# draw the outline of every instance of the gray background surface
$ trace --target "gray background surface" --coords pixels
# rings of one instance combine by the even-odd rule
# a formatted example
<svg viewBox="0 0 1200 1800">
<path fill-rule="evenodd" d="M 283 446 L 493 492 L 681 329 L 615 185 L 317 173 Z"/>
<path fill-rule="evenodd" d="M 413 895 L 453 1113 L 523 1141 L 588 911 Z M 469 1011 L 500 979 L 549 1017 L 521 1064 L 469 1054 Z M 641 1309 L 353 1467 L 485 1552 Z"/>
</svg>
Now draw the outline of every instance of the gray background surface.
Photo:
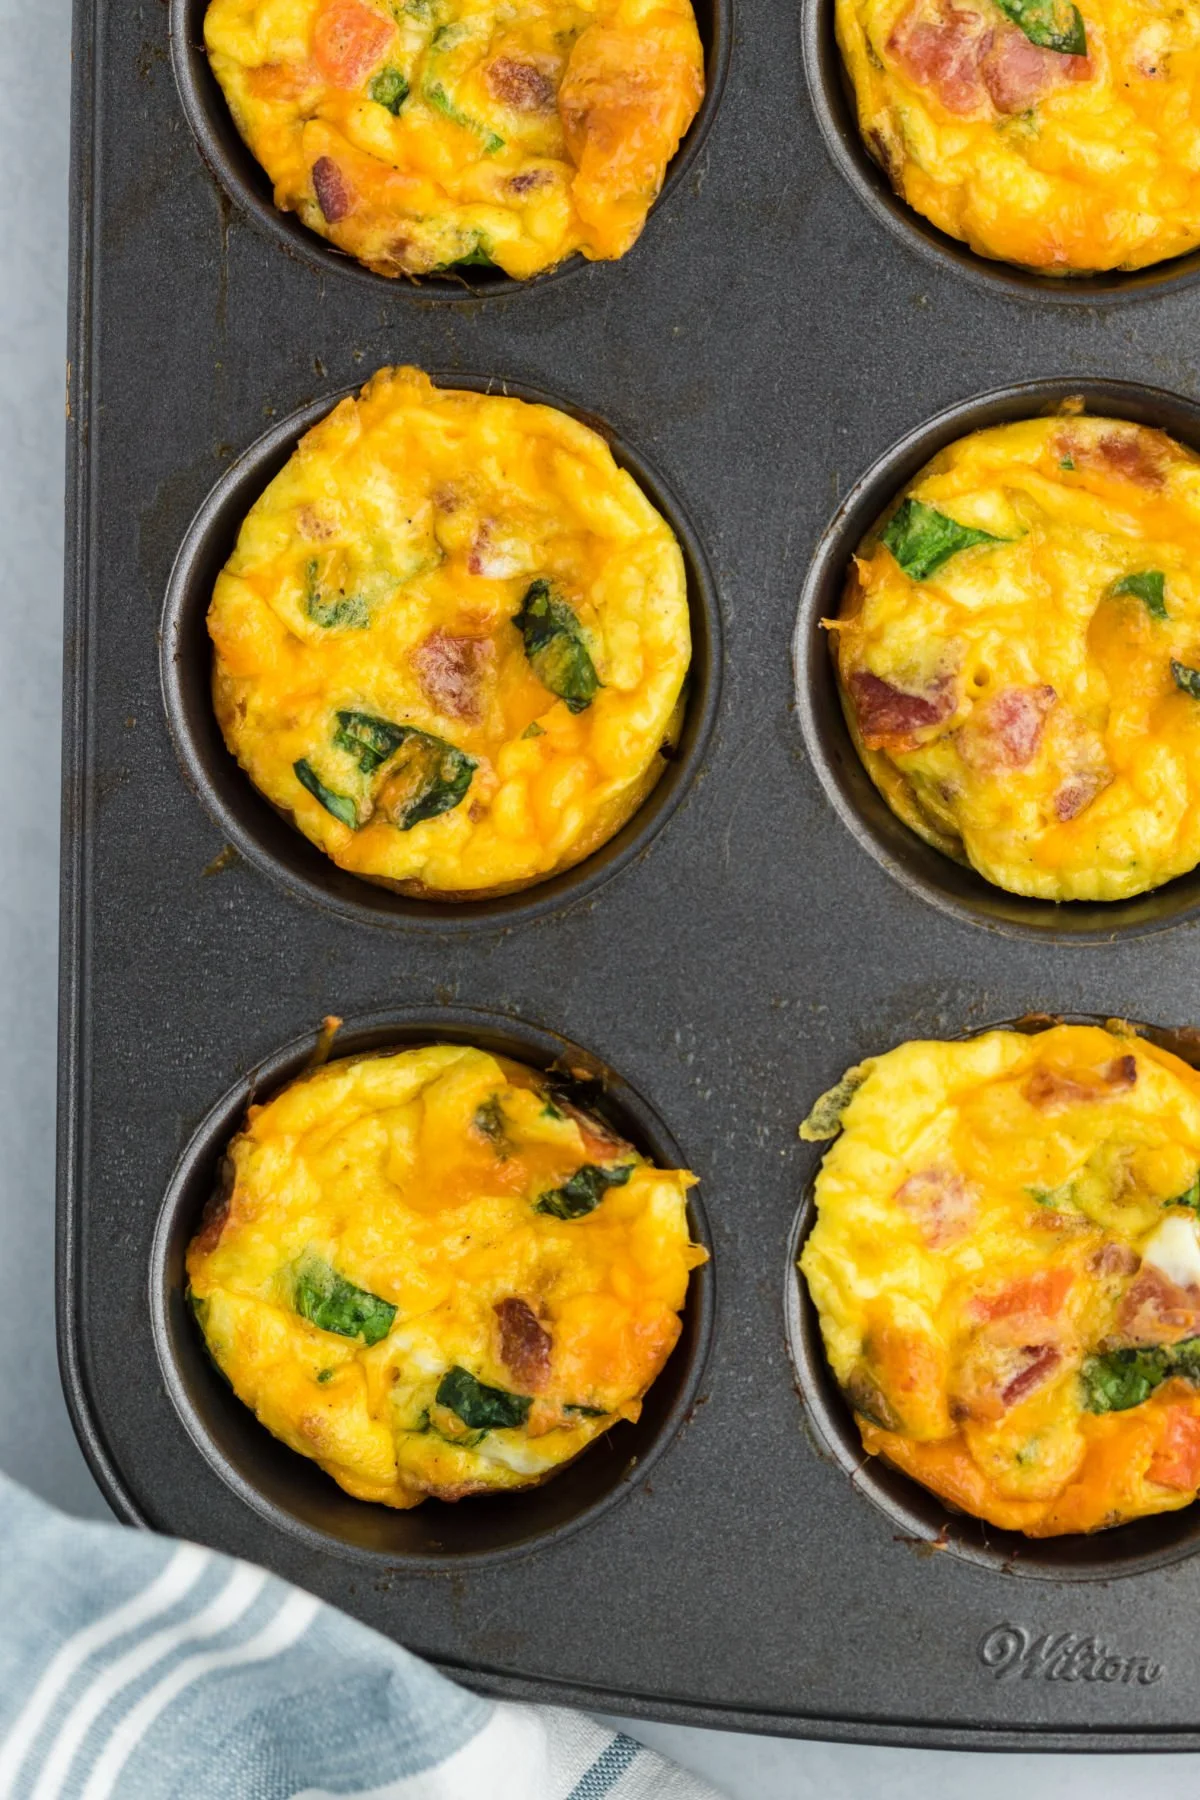
<svg viewBox="0 0 1200 1800">
<path fill-rule="evenodd" d="M 0 856 L 0 1217 L 4 1249 L 0 1272 L 0 1467 L 68 1510 L 101 1517 L 105 1509 L 75 1446 L 58 1386 L 53 1333 L 53 1179 L 61 538 L 69 45 L 69 9 L 64 0 L 0 0 L 0 66 L 5 104 L 0 114 L 0 221 L 5 249 L 0 279 L 0 404 L 4 409 L 0 519 L 6 552 L 4 653 L 0 656 L 0 757 L 10 776 L 1 789 L 4 852 Z M 1031 1800 L 1050 1795 L 1112 1797 L 1157 1774 L 1149 1758 L 986 1757 L 797 1744 L 638 1723 L 630 1728 L 738 1797 L 859 1796 L 887 1789 L 896 1797 L 958 1795 L 969 1781 L 980 1800 L 1007 1795 L 1018 1782 Z M 1184 1783 L 1200 1774 L 1200 1756 L 1177 1759 L 1168 1774 Z"/>
</svg>

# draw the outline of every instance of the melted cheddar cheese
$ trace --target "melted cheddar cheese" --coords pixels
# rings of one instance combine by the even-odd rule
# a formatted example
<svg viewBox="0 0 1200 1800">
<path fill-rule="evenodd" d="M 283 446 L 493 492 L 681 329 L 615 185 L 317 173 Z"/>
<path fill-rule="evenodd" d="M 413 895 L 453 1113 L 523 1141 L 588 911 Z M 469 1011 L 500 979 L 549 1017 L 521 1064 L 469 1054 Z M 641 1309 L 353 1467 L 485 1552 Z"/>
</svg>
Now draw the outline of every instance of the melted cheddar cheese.
<svg viewBox="0 0 1200 1800">
<path fill-rule="evenodd" d="M 618 258 L 635 243 L 677 146 L 699 107 L 704 85 L 702 48 L 689 0 L 540 0 L 516 9 L 488 0 L 212 0 L 204 23 L 209 58 L 243 137 L 274 183 L 276 204 L 380 274 L 417 276 L 465 264 L 494 264 L 516 278 L 530 277 L 577 251 L 592 259 Z"/>
<path fill-rule="evenodd" d="M 836 0 L 837 35 L 855 91 L 862 136 L 902 197 L 935 225 L 983 255 L 1057 275 L 1142 268 L 1200 245 L 1200 11 L 1193 5 L 1160 0 L 967 0 Z"/>
<path fill-rule="evenodd" d="M 216 710 L 228 744 L 256 785 L 341 867 L 408 892 L 450 899 L 511 891 L 572 865 L 602 844 L 633 814 L 659 777 L 680 723 L 691 637 L 684 563 L 672 530 L 595 432 L 553 408 L 495 395 L 437 389 L 419 370 L 384 370 L 313 428 L 247 516 L 209 610 Z"/>
<path fill-rule="evenodd" d="M 1059 1025 L 1032 1035 L 997 1029 L 968 1042 L 911 1042 L 856 1067 L 801 1129 L 812 1140 L 842 1130 L 826 1153 L 815 1183 L 817 1220 L 800 1257 L 831 1366 L 856 1415 L 864 1445 L 954 1505 L 995 1524 L 1038 1537 L 1095 1530 L 1192 1503 L 1200 1478 L 1200 1074 L 1116 1023 L 1109 1028 Z"/>
<path fill-rule="evenodd" d="M 470 1047 L 436 1046 L 331 1062 L 250 1111 L 230 1149 L 226 1183 L 187 1252 L 189 1292 L 209 1350 L 240 1398 L 271 1432 L 357 1497 L 396 1507 L 539 1483 L 621 1419 L 633 1420 L 678 1337 L 690 1272 L 706 1255 L 689 1242 L 685 1200 L 693 1175 L 659 1169 L 529 1069 Z"/>
<path fill-rule="evenodd" d="M 840 618 L 830 622 L 845 709 L 864 764 L 893 810 L 927 840 L 1006 890 L 1050 900 L 1114 900 L 1145 892 L 1200 863 L 1200 458 L 1158 432 L 1112 419 L 1064 415 L 987 429 L 950 445 L 923 470 L 861 548 L 851 569 Z"/>
</svg>

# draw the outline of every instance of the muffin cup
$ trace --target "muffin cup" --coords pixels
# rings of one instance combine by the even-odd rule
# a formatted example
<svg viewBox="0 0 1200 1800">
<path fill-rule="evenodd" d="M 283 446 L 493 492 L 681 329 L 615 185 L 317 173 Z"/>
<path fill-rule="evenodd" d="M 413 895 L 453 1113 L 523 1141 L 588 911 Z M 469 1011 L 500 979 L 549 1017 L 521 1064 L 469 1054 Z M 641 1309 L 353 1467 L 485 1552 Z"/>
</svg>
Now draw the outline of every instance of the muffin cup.
<svg viewBox="0 0 1200 1800">
<path fill-rule="evenodd" d="M 789 1239 L 784 1301 L 785 1323 L 798 1393 L 820 1451 L 846 1472 L 854 1489 L 875 1504 L 896 1525 L 898 1535 L 935 1554 L 943 1552 L 1000 1573 L 1058 1581 L 1108 1580 L 1168 1565 L 1200 1549 L 1200 1502 L 1100 1532 L 1038 1539 L 998 1527 L 958 1510 L 908 1475 L 866 1452 L 851 1409 L 826 1358 L 817 1309 L 796 1264 L 817 1218 L 815 1187 L 820 1157 L 809 1178 Z M 1032 1035 L 1058 1024 L 1107 1025 L 1107 1016 L 1096 1014 L 1036 1015 L 998 1022 L 959 1034 L 958 1042 L 1006 1028 Z M 1195 1068 L 1200 1068 L 1200 1031 L 1131 1023 L 1134 1030 Z"/>
<path fill-rule="evenodd" d="M 208 0 L 169 0 L 169 28 L 172 63 L 180 101 L 204 162 L 232 200 L 283 247 L 318 270 L 372 285 L 376 291 L 429 303 L 459 303 L 498 298 L 541 287 L 589 267 L 587 259 L 576 251 L 560 264 L 526 280 L 518 280 L 498 269 L 470 268 L 457 273 L 393 278 L 378 274 L 308 229 L 296 215 L 276 207 L 271 181 L 239 133 L 205 51 L 203 25 Z M 730 57 L 733 0 L 692 0 L 706 61 L 705 97 L 667 170 L 663 185 L 646 223 L 679 192 L 709 133 L 720 102 Z"/>
<path fill-rule="evenodd" d="M 1057 277 L 982 256 L 931 223 L 897 194 L 880 165 L 871 156 L 859 130 L 854 91 L 836 40 L 833 0 L 802 0 L 802 36 L 805 70 L 812 105 L 830 157 L 858 197 L 874 217 L 927 259 L 992 292 L 1035 301 L 1090 306 L 1155 296 L 1195 281 L 1200 275 L 1200 248 L 1138 271 Z"/>
<path fill-rule="evenodd" d="M 225 471 L 184 534 L 168 583 L 160 636 L 160 667 L 165 710 L 184 774 L 231 845 L 256 866 L 297 893 L 355 922 L 446 932 L 461 927 L 507 926 L 553 911 L 588 894 L 643 851 L 685 795 L 700 768 L 719 704 L 721 628 L 715 585 L 701 545 L 679 505 L 658 477 L 597 419 L 550 396 L 509 381 L 453 373 L 434 376 L 437 385 L 485 393 L 491 391 L 559 408 L 596 430 L 670 524 L 684 557 L 693 644 L 682 729 L 663 774 L 632 817 L 605 843 L 573 867 L 511 893 L 473 900 L 415 899 L 340 868 L 255 788 L 226 746 L 211 700 L 212 648 L 205 622 L 217 576 L 231 553 L 245 515 L 291 455 L 302 435 L 361 383 L 314 401 L 274 426 Z"/>
<path fill-rule="evenodd" d="M 149 1299 L 154 1340 L 166 1388 L 193 1442 L 227 1485 L 256 1513 L 315 1549 L 413 1567 L 452 1567 L 498 1561 L 556 1543 L 618 1502 L 641 1481 L 689 1419 L 702 1378 L 713 1328 L 714 1278 L 711 1262 L 692 1272 L 679 1340 L 646 1397 L 637 1423 L 621 1422 L 540 1485 L 451 1503 L 429 1500 L 408 1511 L 353 1499 L 324 1472 L 275 1438 L 234 1393 L 209 1356 L 185 1298 L 185 1254 L 220 1177 L 222 1159 L 251 1102 L 268 1098 L 311 1066 L 321 1035 L 314 1030 L 280 1048 L 228 1089 L 206 1115 L 184 1150 L 165 1193 L 152 1248 Z M 584 1078 L 589 1106 L 660 1167 L 686 1168 L 683 1154 L 654 1110 L 608 1066 L 564 1037 L 512 1018 L 457 1008 L 426 1012 L 391 1010 L 348 1022 L 337 1034 L 332 1054 L 341 1057 L 434 1043 L 467 1044 L 544 1069 Z M 692 1193 L 687 1210 L 692 1240 L 712 1252 L 703 1207 Z"/>
<path fill-rule="evenodd" d="M 1001 389 L 956 404 L 905 435 L 858 479 L 818 540 L 801 593 L 793 649 L 796 707 L 808 755 L 832 806 L 859 844 L 905 888 L 949 915 L 1009 935 L 1067 943 L 1100 943 L 1157 931 L 1200 912 L 1200 868 L 1143 895 L 1115 902 L 1052 902 L 1009 893 L 925 842 L 893 813 L 870 778 L 854 746 L 840 701 L 829 637 L 820 620 L 837 616 L 852 555 L 889 504 L 935 454 L 960 437 L 984 428 L 1057 411 L 1068 398 L 1082 397 L 1086 411 L 1160 428 L 1200 453 L 1200 405 L 1173 393 L 1126 382 L 1080 377 L 1037 380 Z"/>
</svg>

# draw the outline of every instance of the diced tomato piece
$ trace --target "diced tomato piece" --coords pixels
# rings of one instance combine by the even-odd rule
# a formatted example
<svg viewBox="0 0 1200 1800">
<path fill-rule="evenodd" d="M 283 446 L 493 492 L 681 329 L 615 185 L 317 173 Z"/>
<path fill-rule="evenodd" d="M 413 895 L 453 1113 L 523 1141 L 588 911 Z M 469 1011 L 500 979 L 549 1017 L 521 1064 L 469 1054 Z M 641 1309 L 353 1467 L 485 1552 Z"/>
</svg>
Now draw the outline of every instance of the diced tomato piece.
<svg viewBox="0 0 1200 1800">
<path fill-rule="evenodd" d="M 1194 1491 L 1200 1484 L 1200 1417 L 1191 1406 L 1183 1405 L 1169 1408 L 1157 1448 L 1148 1467 L 1148 1478 L 1160 1485 L 1182 1491 Z"/>
<path fill-rule="evenodd" d="M 1073 1282 L 1073 1271 L 1064 1268 L 1038 1270 L 990 1296 L 979 1296 L 972 1300 L 970 1310 L 976 1318 L 991 1320 L 1020 1317 L 1039 1318 L 1052 1317 L 1062 1305 Z"/>
<path fill-rule="evenodd" d="M 395 35 L 394 24 L 358 0 L 333 0 L 318 13 L 314 31 L 314 59 L 322 74 L 335 85 L 349 89 L 357 88 L 380 60 Z"/>
</svg>

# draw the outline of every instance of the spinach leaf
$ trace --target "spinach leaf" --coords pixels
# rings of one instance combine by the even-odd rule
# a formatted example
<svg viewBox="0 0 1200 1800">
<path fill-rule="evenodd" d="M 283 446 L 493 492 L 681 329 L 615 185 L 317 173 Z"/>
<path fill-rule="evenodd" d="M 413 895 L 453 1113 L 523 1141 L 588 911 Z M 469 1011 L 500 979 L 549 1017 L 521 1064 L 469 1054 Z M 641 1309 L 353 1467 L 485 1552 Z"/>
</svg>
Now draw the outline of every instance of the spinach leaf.
<svg viewBox="0 0 1200 1800">
<path fill-rule="evenodd" d="M 373 77 L 368 87 L 369 97 L 387 110 L 394 116 L 398 115 L 410 90 L 409 81 L 402 72 L 391 66 L 386 66 Z"/>
<path fill-rule="evenodd" d="M 1009 541 L 982 530 L 962 525 L 929 505 L 910 497 L 903 501 L 880 536 L 880 541 L 889 549 L 904 572 L 915 581 L 925 581 L 956 553 L 982 543 L 997 543 Z"/>
<path fill-rule="evenodd" d="M 1140 600 L 1152 616 L 1159 619 L 1166 619 L 1168 615 L 1165 603 L 1165 578 L 1163 572 L 1157 569 L 1129 574 L 1116 583 L 1113 589 L 1114 594 L 1132 596 Z"/>
<path fill-rule="evenodd" d="M 390 766 L 388 780 L 381 802 L 385 811 L 397 828 L 406 832 L 417 824 L 452 810 L 460 804 L 469 788 L 478 760 L 442 739 L 409 726 L 391 726 L 401 736 Z"/>
<path fill-rule="evenodd" d="M 820 1096 L 799 1128 L 799 1136 L 806 1142 L 824 1141 L 836 1137 L 841 1129 L 842 1116 L 851 1098 L 870 1073 L 873 1063 L 865 1063 L 848 1069 L 839 1082 Z"/>
<path fill-rule="evenodd" d="M 506 1154 L 509 1148 L 505 1119 L 498 1095 L 493 1095 L 476 1109 L 473 1121 L 475 1128 L 492 1143 L 499 1154 Z"/>
<path fill-rule="evenodd" d="M 396 1313 L 396 1307 L 377 1296 L 345 1280 L 324 1260 L 314 1256 L 304 1258 L 293 1270 L 292 1301 L 298 1314 L 320 1329 L 346 1337 L 361 1339 L 368 1347 L 387 1337 Z"/>
<path fill-rule="evenodd" d="M 535 1203 L 534 1210 L 568 1222 L 593 1212 L 610 1188 L 627 1185 L 635 1165 L 625 1165 L 606 1169 L 593 1164 L 584 1164 L 561 1187 L 543 1192 Z"/>
<path fill-rule="evenodd" d="M 532 1403 L 531 1398 L 484 1384 L 464 1368 L 456 1365 L 443 1375 L 435 1395 L 436 1403 L 455 1413 L 468 1428 L 481 1431 L 521 1427 L 525 1422 Z"/>
<path fill-rule="evenodd" d="M 1094 1414 L 1125 1410 L 1141 1404 L 1168 1376 L 1179 1375 L 1194 1383 L 1200 1383 L 1200 1338 L 1192 1338 L 1173 1345 L 1120 1349 L 1087 1358 L 1081 1370 L 1085 1407 Z"/>
<path fill-rule="evenodd" d="M 577 616 L 568 603 L 555 593 L 549 581 L 539 578 L 530 585 L 512 622 L 523 638 L 525 654 L 536 676 L 549 691 L 564 701 L 570 712 L 578 714 L 588 707 L 601 687 L 594 664 L 584 641 Z"/>
<path fill-rule="evenodd" d="M 373 774 L 399 747 L 410 729 L 374 715 L 351 710 L 343 710 L 336 714 L 338 725 L 333 737 L 333 744 L 354 756 L 364 774 Z"/>
<path fill-rule="evenodd" d="M 564 1411 L 586 1418 L 595 1418 L 607 1416 L 605 1409 L 587 1405 L 567 1403 L 564 1406 Z"/>
<path fill-rule="evenodd" d="M 452 101 L 443 84 L 438 81 L 426 82 L 422 90 L 424 99 L 445 117 L 480 136 L 485 155 L 492 155 L 504 147 L 505 139 L 484 126 L 464 112 Z"/>
<path fill-rule="evenodd" d="M 1163 1349 L 1129 1349 L 1117 1350 L 1086 1359 L 1081 1371 L 1086 1409 L 1094 1413 L 1126 1410 L 1144 1402 L 1168 1374 Z"/>
<path fill-rule="evenodd" d="M 1200 1171 L 1198 1171 L 1187 1189 L 1180 1194 L 1163 1202 L 1164 1207 L 1184 1206 L 1200 1210 Z"/>
<path fill-rule="evenodd" d="M 485 244 L 482 236 L 478 236 L 470 250 L 449 259 L 435 266 L 431 273 L 435 273 L 466 266 L 498 267 Z"/>
<path fill-rule="evenodd" d="M 333 744 L 353 756 L 364 774 L 371 777 L 388 761 L 393 760 L 383 808 L 399 829 L 405 830 L 457 807 L 467 792 L 478 761 L 439 737 L 364 712 L 344 710 L 337 712 L 337 724 Z"/>
<path fill-rule="evenodd" d="M 1172 658 L 1170 665 L 1173 678 L 1177 687 L 1194 699 L 1200 699 L 1200 670 L 1192 668 Z"/>
<path fill-rule="evenodd" d="M 1086 32 L 1083 19 L 1077 7 L 1068 0 L 997 0 L 1000 10 L 1037 46 L 1064 54 L 1083 56 L 1087 54 Z"/>
<path fill-rule="evenodd" d="M 305 612 L 312 621 L 323 628 L 363 629 L 370 625 L 370 614 L 366 599 L 360 594 L 326 596 L 320 585 L 317 560 L 313 559 L 306 566 Z"/>
<path fill-rule="evenodd" d="M 306 759 L 300 759 L 293 764 L 293 771 L 301 785 L 334 817 L 352 829 L 358 829 L 357 807 L 353 799 L 326 787 Z"/>
</svg>

